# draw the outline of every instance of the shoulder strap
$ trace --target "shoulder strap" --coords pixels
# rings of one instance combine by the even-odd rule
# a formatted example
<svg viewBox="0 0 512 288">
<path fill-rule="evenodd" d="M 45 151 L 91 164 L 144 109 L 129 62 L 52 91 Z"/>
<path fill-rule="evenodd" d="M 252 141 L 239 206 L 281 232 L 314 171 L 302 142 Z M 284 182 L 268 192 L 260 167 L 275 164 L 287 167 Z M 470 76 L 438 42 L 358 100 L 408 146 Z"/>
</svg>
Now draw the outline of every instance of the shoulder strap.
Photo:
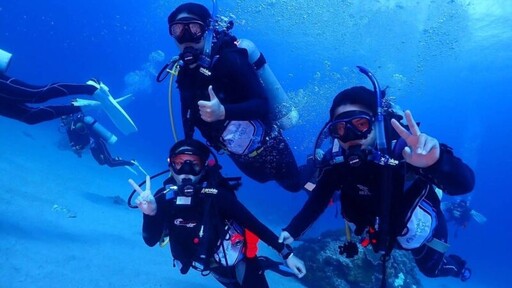
<svg viewBox="0 0 512 288">
<path fill-rule="evenodd" d="M 237 46 L 235 43 L 237 39 L 236 37 L 228 32 L 224 31 L 217 31 L 215 39 L 216 40 L 212 47 L 213 55 L 217 55 L 222 51 L 225 49 L 233 48 L 237 48 Z"/>
</svg>

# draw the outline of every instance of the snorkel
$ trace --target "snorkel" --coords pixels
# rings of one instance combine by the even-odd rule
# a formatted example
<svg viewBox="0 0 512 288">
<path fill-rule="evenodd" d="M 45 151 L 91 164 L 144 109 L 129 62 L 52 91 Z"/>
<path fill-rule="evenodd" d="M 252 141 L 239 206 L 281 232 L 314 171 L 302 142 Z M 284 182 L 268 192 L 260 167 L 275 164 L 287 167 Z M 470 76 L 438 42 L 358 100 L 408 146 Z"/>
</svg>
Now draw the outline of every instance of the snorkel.
<svg viewBox="0 0 512 288">
<path fill-rule="evenodd" d="M 380 213 L 376 220 L 375 227 L 378 231 L 378 239 L 377 243 L 373 245 L 375 251 L 383 253 L 381 257 L 383 268 L 381 287 L 386 287 L 386 263 L 390 256 L 394 242 L 391 236 L 390 222 L 391 202 L 393 187 L 393 183 L 391 180 L 391 165 L 385 165 L 386 163 L 376 162 L 382 165 L 380 167 L 381 176 L 379 185 L 382 189 L 380 195 Z M 387 155 L 387 144 L 385 136 L 384 119 L 384 113 L 381 90 L 378 82 L 375 76 L 366 68 L 361 66 L 357 66 L 360 72 L 367 76 L 371 82 L 375 93 L 377 104 L 377 112 L 375 125 L 376 141 L 377 151 L 373 152 L 378 157 L 373 160 L 382 159 L 390 159 Z"/>
<path fill-rule="evenodd" d="M 377 106 L 377 112 L 375 124 L 376 142 L 377 149 L 378 153 L 386 155 L 387 151 L 387 145 L 385 137 L 384 122 L 384 112 L 382 102 L 382 95 L 381 91 L 380 86 L 376 78 L 367 68 L 360 66 L 356 66 L 359 70 L 363 74 L 368 77 L 371 82 L 376 96 Z"/>
<path fill-rule="evenodd" d="M 393 166 L 398 164 L 397 160 L 391 158 L 388 154 L 388 150 L 385 131 L 383 101 L 382 92 L 380 88 L 379 82 L 370 70 L 362 66 L 356 66 L 359 70 L 363 74 L 368 77 L 372 84 L 374 91 L 376 99 L 377 114 L 375 117 L 375 124 L 376 146 L 377 149 L 373 151 L 372 160 L 376 163 L 382 165 L 389 165 Z"/>
<path fill-rule="evenodd" d="M 217 16 L 218 11 L 217 2 L 216 0 L 212 0 L 213 4 L 211 18 L 208 24 L 208 27 L 204 37 L 205 37 L 205 43 L 203 51 L 203 55 L 201 57 L 199 61 L 200 66 L 204 68 L 209 68 L 211 63 L 211 58 L 210 60 L 211 55 L 213 38 L 214 34 L 214 29 L 215 23 Z"/>
</svg>

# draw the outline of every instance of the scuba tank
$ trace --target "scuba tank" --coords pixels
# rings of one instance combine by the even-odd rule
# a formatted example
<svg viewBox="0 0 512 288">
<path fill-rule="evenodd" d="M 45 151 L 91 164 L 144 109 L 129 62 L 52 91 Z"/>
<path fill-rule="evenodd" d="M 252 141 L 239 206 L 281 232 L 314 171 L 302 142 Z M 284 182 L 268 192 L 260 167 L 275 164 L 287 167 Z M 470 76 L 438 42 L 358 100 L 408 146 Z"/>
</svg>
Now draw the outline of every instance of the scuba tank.
<svg viewBox="0 0 512 288">
<path fill-rule="evenodd" d="M 271 105 L 272 113 L 271 118 L 277 125 L 280 129 L 284 130 L 294 126 L 297 122 L 299 117 L 298 112 L 295 107 L 292 106 L 285 92 L 272 71 L 267 63 L 265 58 L 253 42 L 247 39 L 238 39 L 236 43 L 238 47 L 247 50 L 249 59 L 248 59 L 253 65 L 263 85 L 265 93 Z"/>
<path fill-rule="evenodd" d="M 4 50 L 0 49 L 0 73 L 2 73 L 2 74 L 6 72 L 9 66 L 12 55 L 12 54 Z"/>
<path fill-rule="evenodd" d="M 96 133 L 103 139 L 110 144 L 114 144 L 117 140 L 117 137 L 94 119 L 93 117 L 89 116 L 85 116 L 83 120 L 85 124 L 86 124 Z"/>
</svg>

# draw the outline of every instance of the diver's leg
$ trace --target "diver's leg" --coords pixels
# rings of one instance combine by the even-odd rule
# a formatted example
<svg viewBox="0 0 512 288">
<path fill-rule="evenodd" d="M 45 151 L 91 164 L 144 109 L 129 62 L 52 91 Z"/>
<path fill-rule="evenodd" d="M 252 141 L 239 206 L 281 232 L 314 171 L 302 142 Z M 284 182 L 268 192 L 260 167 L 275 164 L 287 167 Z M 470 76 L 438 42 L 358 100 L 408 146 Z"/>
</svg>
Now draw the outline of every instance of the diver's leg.
<svg viewBox="0 0 512 288">
<path fill-rule="evenodd" d="M 129 166 L 133 166 L 135 163 L 131 161 L 124 160 L 118 157 L 113 157 L 109 151 L 106 143 L 101 137 L 97 136 L 94 139 L 94 143 L 91 147 L 91 152 L 93 152 L 93 155 L 100 165 L 102 165 L 104 164 L 110 167 Z M 101 160 L 102 164 L 98 160 L 99 157 L 102 161 Z"/>
<path fill-rule="evenodd" d="M 266 163 L 263 161 L 261 161 L 265 159 L 260 154 L 254 157 L 250 157 L 245 155 L 228 154 L 233 161 L 235 165 L 243 174 L 260 183 L 264 183 L 273 179 L 271 177 L 267 171 Z"/>
<path fill-rule="evenodd" d="M 51 99 L 61 97 L 73 95 L 92 95 L 97 91 L 97 87 L 88 84 L 66 83 L 54 83 L 46 85 L 34 85 L 26 83 L 17 79 L 0 74 L 0 97 L 4 101 L 8 101 L 12 103 L 40 103 L 45 102 Z"/>
<path fill-rule="evenodd" d="M 292 192 L 299 192 L 310 178 L 301 176 L 302 172 L 299 170 L 292 151 L 285 139 L 282 135 L 277 134 L 270 137 L 263 149 L 259 151 L 256 155 L 241 155 L 229 154 L 230 158 L 234 161 L 235 165 L 247 176 L 260 183 L 264 183 L 268 181 L 274 180 L 282 187 L 286 190 Z M 310 172 L 311 171 L 305 168 L 304 173 L 309 175 L 313 175 L 314 171 Z"/>
<path fill-rule="evenodd" d="M 91 139 L 90 149 L 93 157 L 98 163 L 100 165 L 105 165 L 106 163 L 104 154 L 104 150 L 100 142 L 102 141 L 97 141 L 97 139 Z"/>
<path fill-rule="evenodd" d="M 238 263 L 236 264 L 237 274 L 237 278 L 242 279 L 242 288 L 268 288 L 269 285 L 265 276 L 264 273 L 265 272 L 260 265 L 258 257 L 251 258 L 246 258 Z M 242 275 L 239 274 L 242 273 Z"/>
<path fill-rule="evenodd" d="M 464 281 L 468 280 L 471 275 L 471 270 L 466 265 L 466 261 L 456 255 L 447 255 L 432 248 L 425 245 L 413 251 L 413 253 L 418 268 L 425 276 L 434 278 L 437 277 L 448 277 L 450 276 L 458 278 Z"/>
<path fill-rule="evenodd" d="M 7 103 L 3 101 L 0 101 L 0 115 L 13 119 L 21 121 L 28 124 L 37 124 L 42 122 L 51 120 L 59 118 L 66 115 L 73 114 L 77 113 L 81 111 L 80 107 L 70 105 L 58 106 L 30 107 L 22 103 Z"/>
<path fill-rule="evenodd" d="M 302 173 L 308 173 L 312 175 L 314 172 L 309 173 L 307 169 L 299 169 L 293 153 L 285 138 L 281 135 L 274 136 L 269 148 L 269 150 L 273 151 L 273 157 L 269 157 L 269 161 L 273 162 L 272 164 L 275 168 L 273 177 L 278 184 L 289 192 L 299 192 L 310 178 L 302 175 Z"/>
<path fill-rule="evenodd" d="M 109 167 L 113 167 L 126 166 L 130 167 L 134 165 L 135 163 L 131 161 L 125 160 L 119 157 L 118 157 L 109 158 L 107 164 Z"/>
<path fill-rule="evenodd" d="M 236 277 L 236 273 L 235 268 L 234 266 L 226 267 L 222 266 L 218 266 L 212 269 L 212 274 L 215 279 L 226 288 L 242 288 L 241 284 L 239 282 Z"/>
<path fill-rule="evenodd" d="M 459 278 L 464 281 L 468 280 L 471 275 L 471 270 L 466 265 L 466 261 L 456 255 L 448 255 L 424 244 L 417 249 L 411 250 L 418 268 L 426 277 L 446 277 L 450 276 Z M 446 222 L 443 215 L 441 213 L 437 213 L 438 223 L 433 234 L 433 237 L 443 242 L 447 243 L 447 234 L 448 234 Z"/>
</svg>

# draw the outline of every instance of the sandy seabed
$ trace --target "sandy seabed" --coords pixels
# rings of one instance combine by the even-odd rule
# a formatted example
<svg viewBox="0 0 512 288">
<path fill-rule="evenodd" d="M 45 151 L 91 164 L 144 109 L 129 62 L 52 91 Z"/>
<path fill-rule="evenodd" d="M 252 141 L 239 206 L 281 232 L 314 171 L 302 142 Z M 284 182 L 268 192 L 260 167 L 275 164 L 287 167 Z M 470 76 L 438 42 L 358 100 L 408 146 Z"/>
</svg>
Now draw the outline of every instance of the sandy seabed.
<svg viewBox="0 0 512 288">
<path fill-rule="evenodd" d="M 146 246 L 141 237 L 141 215 L 138 210 L 130 209 L 115 199 L 126 199 L 131 190 L 127 178 L 142 180 L 142 176 L 136 176 L 126 169 L 99 166 L 88 153 L 79 158 L 70 151 L 62 148 L 63 136 L 57 132 L 58 120 L 31 126 L 8 119 L 0 118 L 0 186 L 2 190 L 0 194 L 0 288 L 53 287 L 65 288 L 144 287 L 223 287 L 210 276 L 204 277 L 194 271 L 182 276 L 177 269 L 172 267 L 172 260 L 168 248 L 151 248 Z M 471 281 L 462 283 L 456 279 L 423 279 L 424 287 L 485 287 Z M 271 272 L 266 272 L 268 280 L 272 288 L 286 287 L 305 287 L 293 278 L 285 278 Z M 264 244 L 260 244 L 260 254 L 276 258 L 276 253 Z"/>
</svg>

